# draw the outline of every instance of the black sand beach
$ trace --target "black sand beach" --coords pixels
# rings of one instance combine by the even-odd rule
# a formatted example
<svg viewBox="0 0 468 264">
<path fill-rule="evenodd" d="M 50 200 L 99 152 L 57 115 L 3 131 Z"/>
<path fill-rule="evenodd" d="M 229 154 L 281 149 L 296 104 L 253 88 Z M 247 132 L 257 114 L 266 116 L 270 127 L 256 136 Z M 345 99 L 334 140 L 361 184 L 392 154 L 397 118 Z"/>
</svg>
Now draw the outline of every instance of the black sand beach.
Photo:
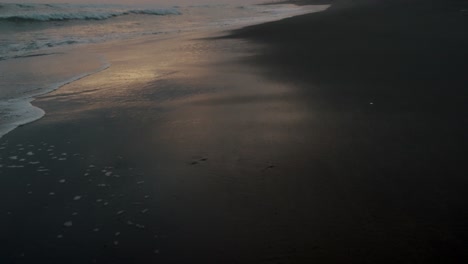
<svg viewBox="0 0 468 264">
<path fill-rule="evenodd" d="M 129 43 L 102 49 L 110 59 L 112 68 L 66 86 L 35 101 L 47 114 L 42 120 L 21 127 L 0 139 L 0 198 L 1 263 L 464 263 L 468 261 L 467 244 L 468 195 L 466 191 L 467 103 L 468 14 L 465 1 L 420 1 L 340 8 L 338 0 L 330 10 L 238 30 L 226 37 L 189 35 L 175 39 Z"/>
</svg>

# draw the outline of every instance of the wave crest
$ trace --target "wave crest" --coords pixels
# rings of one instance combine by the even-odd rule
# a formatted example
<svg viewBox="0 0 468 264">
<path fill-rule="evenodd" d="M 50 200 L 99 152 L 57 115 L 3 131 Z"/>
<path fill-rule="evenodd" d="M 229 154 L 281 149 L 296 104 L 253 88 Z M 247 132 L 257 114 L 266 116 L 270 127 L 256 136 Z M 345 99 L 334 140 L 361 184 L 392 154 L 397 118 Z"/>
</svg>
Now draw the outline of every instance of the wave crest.
<svg viewBox="0 0 468 264">
<path fill-rule="evenodd" d="M 181 15 L 180 11 L 176 8 L 160 8 L 152 9 L 134 8 L 112 5 L 82 5 L 60 4 L 0 4 L 0 21 L 23 22 L 37 22 L 58 21 L 81 20 L 103 20 L 115 17 L 132 14 L 137 15 Z"/>
</svg>

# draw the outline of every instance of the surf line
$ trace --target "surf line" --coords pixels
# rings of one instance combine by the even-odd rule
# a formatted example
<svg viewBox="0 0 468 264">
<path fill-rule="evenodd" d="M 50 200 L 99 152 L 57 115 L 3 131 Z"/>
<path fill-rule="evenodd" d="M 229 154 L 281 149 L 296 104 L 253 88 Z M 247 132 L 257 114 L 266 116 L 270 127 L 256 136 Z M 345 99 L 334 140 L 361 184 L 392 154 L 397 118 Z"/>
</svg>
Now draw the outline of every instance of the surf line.
<svg viewBox="0 0 468 264">
<path fill-rule="evenodd" d="M 33 105 L 32 102 L 38 97 L 53 92 L 66 85 L 92 75 L 108 69 L 111 65 L 101 54 L 98 57 L 102 64 L 99 68 L 93 71 L 80 74 L 61 82 L 56 83 L 51 85 L 50 88 L 33 95 L 25 97 L 6 100 L 7 101 L 0 102 L 0 113 L 2 112 L 12 117 L 12 120 L 5 122 L 0 116 L 0 139 L 7 134 L 17 128 L 41 119 L 45 115 L 45 111 Z"/>
</svg>

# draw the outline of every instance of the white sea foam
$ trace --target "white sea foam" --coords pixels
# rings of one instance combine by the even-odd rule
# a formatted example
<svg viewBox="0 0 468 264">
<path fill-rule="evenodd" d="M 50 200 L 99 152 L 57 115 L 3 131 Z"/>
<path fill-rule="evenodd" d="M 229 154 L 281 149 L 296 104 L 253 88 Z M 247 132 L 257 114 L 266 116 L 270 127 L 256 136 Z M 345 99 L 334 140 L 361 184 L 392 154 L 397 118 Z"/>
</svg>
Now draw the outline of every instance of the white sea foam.
<svg viewBox="0 0 468 264">
<path fill-rule="evenodd" d="M 0 138 L 17 127 L 34 121 L 42 117 L 45 112 L 41 109 L 36 107 L 31 104 L 32 98 L 26 99 L 16 99 L 0 102 L 0 113 L 2 117 L 0 125 Z"/>
</svg>

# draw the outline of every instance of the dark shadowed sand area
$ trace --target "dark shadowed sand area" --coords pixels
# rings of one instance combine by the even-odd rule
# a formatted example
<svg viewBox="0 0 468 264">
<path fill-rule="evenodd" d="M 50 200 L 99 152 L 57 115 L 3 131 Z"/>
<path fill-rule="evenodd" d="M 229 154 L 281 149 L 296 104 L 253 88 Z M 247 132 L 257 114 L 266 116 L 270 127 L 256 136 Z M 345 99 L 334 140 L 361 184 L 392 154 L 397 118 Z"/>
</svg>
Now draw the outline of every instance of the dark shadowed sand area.
<svg viewBox="0 0 468 264">
<path fill-rule="evenodd" d="M 105 54 L 112 66 L 107 70 L 90 76 L 37 99 L 34 104 L 46 111 L 44 119 L 21 127 L 0 139 L 0 263 L 464 263 L 468 262 L 468 205 L 466 153 L 467 146 L 468 18 L 466 1 L 413 1 L 351 6 L 338 1 L 327 11 L 241 29 L 227 36 L 186 34 L 180 37 L 154 41 L 150 39 L 88 48 Z"/>
</svg>

